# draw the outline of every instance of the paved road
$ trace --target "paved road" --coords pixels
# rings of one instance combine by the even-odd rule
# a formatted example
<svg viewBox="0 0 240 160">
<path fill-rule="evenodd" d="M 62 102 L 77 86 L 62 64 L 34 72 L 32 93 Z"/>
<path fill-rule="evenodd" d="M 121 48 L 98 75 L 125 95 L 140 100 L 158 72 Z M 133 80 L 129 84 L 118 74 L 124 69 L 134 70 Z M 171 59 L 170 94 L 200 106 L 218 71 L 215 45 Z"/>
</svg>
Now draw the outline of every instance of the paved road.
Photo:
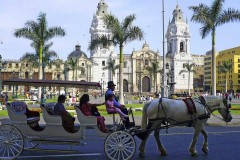
<svg viewBox="0 0 240 160">
<path fill-rule="evenodd" d="M 161 130 L 161 139 L 163 144 L 168 152 L 168 156 L 161 156 L 157 150 L 155 142 L 153 135 L 151 135 L 146 145 L 146 154 L 144 158 L 138 158 L 138 149 L 137 147 L 133 159 L 148 160 L 155 160 L 159 159 L 164 160 L 211 160 L 220 159 L 235 160 L 240 158 L 238 149 L 240 145 L 240 139 L 239 141 L 240 131 L 240 127 L 207 126 L 206 129 L 208 133 L 209 139 L 209 154 L 207 155 L 202 152 L 201 149 L 203 139 L 200 135 L 196 148 L 199 154 L 198 157 L 191 157 L 188 151 L 188 147 L 191 141 L 193 134 L 193 129 L 185 127 L 178 127 L 170 128 L 166 134 L 166 130 Z M 61 160 L 80 160 L 78 159 L 85 160 L 107 159 L 104 153 L 104 139 L 96 136 L 91 136 L 94 130 L 88 130 L 87 134 L 90 135 L 86 138 L 87 146 L 76 146 L 72 147 L 68 146 L 50 146 L 52 145 L 44 146 L 40 146 L 40 147 L 52 149 L 73 149 L 78 151 L 74 153 L 45 152 L 24 151 L 18 159 L 31 160 L 50 160 L 54 159 Z M 138 138 L 135 138 L 138 147 L 140 141 Z"/>
</svg>

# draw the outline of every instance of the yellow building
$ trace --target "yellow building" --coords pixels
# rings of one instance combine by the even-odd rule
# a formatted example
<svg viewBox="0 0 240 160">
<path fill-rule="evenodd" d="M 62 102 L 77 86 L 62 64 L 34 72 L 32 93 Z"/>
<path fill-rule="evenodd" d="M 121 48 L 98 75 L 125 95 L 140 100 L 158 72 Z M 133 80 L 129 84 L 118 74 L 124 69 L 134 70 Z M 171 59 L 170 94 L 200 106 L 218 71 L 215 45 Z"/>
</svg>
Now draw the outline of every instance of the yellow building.
<svg viewBox="0 0 240 160">
<path fill-rule="evenodd" d="M 211 92 L 212 80 L 212 51 L 208 51 L 206 54 L 206 56 L 204 58 L 204 84 L 203 82 L 204 91 L 206 91 Z"/>
<path fill-rule="evenodd" d="M 216 62 L 217 70 L 219 65 L 222 65 L 222 62 L 225 61 L 229 61 L 233 63 L 232 72 L 228 73 L 226 74 L 228 75 L 218 73 L 218 69 L 216 72 L 217 84 L 217 92 L 225 92 L 225 81 L 227 77 L 227 88 L 228 92 L 231 92 L 236 93 L 238 89 L 240 92 L 240 46 L 237 47 L 221 51 L 219 53 L 216 58 Z"/>
</svg>

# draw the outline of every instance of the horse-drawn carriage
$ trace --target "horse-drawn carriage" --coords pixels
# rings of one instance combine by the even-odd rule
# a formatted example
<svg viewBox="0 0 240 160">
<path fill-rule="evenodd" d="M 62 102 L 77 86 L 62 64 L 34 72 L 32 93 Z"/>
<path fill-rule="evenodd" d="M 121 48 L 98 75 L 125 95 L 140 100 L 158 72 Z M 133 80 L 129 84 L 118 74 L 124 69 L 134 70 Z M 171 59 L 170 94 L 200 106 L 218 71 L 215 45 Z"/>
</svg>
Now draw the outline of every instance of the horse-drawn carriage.
<svg viewBox="0 0 240 160">
<path fill-rule="evenodd" d="M 77 118 L 79 125 L 75 126 L 76 132 L 72 133 L 66 131 L 62 125 L 62 120 L 60 116 L 54 115 L 49 114 L 48 110 L 49 106 L 45 105 L 41 105 L 42 114 L 45 124 L 41 124 L 41 130 L 31 127 L 39 121 L 39 117 L 33 117 L 35 116 L 28 117 L 26 114 L 27 107 L 26 103 L 22 102 L 12 102 L 7 105 L 8 114 L 9 118 L 1 119 L 0 132 L 0 159 L 16 159 L 22 152 L 24 150 L 35 148 L 39 144 L 45 143 L 56 144 L 77 144 L 81 144 L 84 138 L 86 128 L 94 128 L 96 131 L 98 136 L 105 137 L 104 148 L 106 154 L 108 158 L 113 159 L 131 159 L 135 152 L 136 146 L 135 140 L 132 135 L 128 132 L 124 130 L 120 131 L 115 131 L 111 133 L 104 133 L 100 131 L 97 125 L 97 118 L 94 116 L 86 116 L 82 113 L 78 107 L 75 107 Z M 64 82 L 65 83 L 55 81 L 54 84 L 56 86 L 66 86 L 83 87 L 87 88 L 92 87 L 99 87 L 99 83 L 78 82 L 80 83 Z M 47 82 L 44 81 L 40 82 L 37 80 L 37 86 L 44 86 L 49 85 L 49 81 Z M 18 83 L 19 81 L 14 80 L 11 82 L 8 81 L 2 84 Z M 27 85 L 36 85 L 28 81 Z"/>
<path fill-rule="evenodd" d="M 197 153 L 195 147 L 198 135 L 200 133 L 204 134 L 203 152 L 208 154 L 208 147 L 207 134 L 203 127 L 212 112 L 218 110 L 224 121 L 229 122 L 232 118 L 230 113 L 228 100 L 215 96 L 210 96 L 208 97 L 193 99 L 196 110 L 196 112 L 190 115 L 188 112 L 186 105 L 182 100 L 175 100 L 164 98 L 154 100 L 145 104 L 143 108 L 142 130 L 140 130 L 135 127 L 129 129 L 115 130 L 110 133 L 103 133 L 98 129 L 96 116 L 84 116 L 79 108 L 75 108 L 79 125 L 75 133 L 69 133 L 63 128 L 61 118 L 60 116 L 50 115 L 47 111 L 45 106 L 41 106 L 43 118 L 46 123 L 42 130 L 35 130 L 31 128 L 31 124 L 39 120 L 35 117 L 28 118 L 24 113 L 27 107 L 21 102 L 14 102 L 7 105 L 9 117 L 1 120 L 0 131 L 0 159 L 14 159 L 18 157 L 24 149 L 29 149 L 33 148 L 40 143 L 49 143 L 80 144 L 83 140 L 86 127 L 91 127 L 95 129 L 99 136 L 105 137 L 104 144 L 104 150 L 107 157 L 113 160 L 126 160 L 130 159 L 134 156 L 136 148 L 136 143 L 134 137 L 136 134 L 142 141 L 139 147 L 140 151 L 139 155 L 142 156 L 144 153 L 144 148 L 148 137 L 152 131 L 155 131 L 154 135 L 158 145 L 158 149 L 162 155 L 166 155 L 168 153 L 161 143 L 159 137 L 159 129 L 180 125 L 188 126 L 190 121 L 192 122 L 191 126 L 195 129 L 193 140 L 190 146 L 189 150 L 192 155 L 196 155 Z M 163 127 L 162 125 L 163 121 L 167 123 Z M 148 119 L 150 123 L 146 124 Z"/>
</svg>

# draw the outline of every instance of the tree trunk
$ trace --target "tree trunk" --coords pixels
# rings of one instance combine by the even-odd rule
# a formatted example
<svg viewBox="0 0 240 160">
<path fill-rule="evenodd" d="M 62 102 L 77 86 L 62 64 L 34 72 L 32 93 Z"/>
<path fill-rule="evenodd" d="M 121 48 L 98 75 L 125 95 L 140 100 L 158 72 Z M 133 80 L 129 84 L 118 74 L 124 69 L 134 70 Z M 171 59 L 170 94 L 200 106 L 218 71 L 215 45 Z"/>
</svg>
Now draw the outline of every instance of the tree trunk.
<svg viewBox="0 0 240 160">
<path fill-rule="evenodd" d="M 215 45 L 216 37 L 215 26 L 212 31 L 212 95 L 215 95 L 216 97 L 216 52 Z"/>
<path fill-rule="evenodd" d="M 225 93 L 227 93 L 227 74 L 225 74 L 225 78 L 226 76 L 225 81 Z"/>
<path fill-rule="evenodd" d="M 43 45 L 41 41 L 40 45 L 39 56 L 39 65 L 38 70 L 39 68 L 38 75 L 39 80 L 42 80 L 43 76 L 42 68 L 42 64 L 43 50 Z M 38 100 L 40 103 L 41 97 L 41 87 L 38 87 Z"/>
<path fill-rule="evenodd" d="M 121 43 L 120 45 L 120 49 L 119 47 L 120 51 L 120 57 L 119 61 L 120 59 L 119 70 L 119 100 L 120 104 L 123 104 L 124 105 L 123 90 L 123 64 L 124 66 L 123 61 L 123 47 Z"/>
</svg>

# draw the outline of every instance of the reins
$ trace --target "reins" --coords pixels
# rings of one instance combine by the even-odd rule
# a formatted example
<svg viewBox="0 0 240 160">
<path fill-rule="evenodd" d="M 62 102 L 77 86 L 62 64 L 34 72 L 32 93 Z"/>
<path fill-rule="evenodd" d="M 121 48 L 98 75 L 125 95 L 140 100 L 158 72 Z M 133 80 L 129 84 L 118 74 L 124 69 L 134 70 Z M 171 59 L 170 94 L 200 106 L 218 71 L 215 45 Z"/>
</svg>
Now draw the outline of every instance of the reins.
<svg viewBox="0 0 240 160">
<path fill-rule="evenodd" d="M 207 110 L 209 115 L 210 114 L 211 114 L 215 117 L 223 121 L 224 121 L 224 119 L 214 114 L 210 107 L 209 106 L 206 102 L 206 100 L 202 97 L 204 96 L 200 96 L 201 97 L 198 97 L 199 102 L 200 100 L 199 104 L 200 102 Z M 230 112 L 228 111 L 227 111 L 225 112 Z"/>
</svg>

